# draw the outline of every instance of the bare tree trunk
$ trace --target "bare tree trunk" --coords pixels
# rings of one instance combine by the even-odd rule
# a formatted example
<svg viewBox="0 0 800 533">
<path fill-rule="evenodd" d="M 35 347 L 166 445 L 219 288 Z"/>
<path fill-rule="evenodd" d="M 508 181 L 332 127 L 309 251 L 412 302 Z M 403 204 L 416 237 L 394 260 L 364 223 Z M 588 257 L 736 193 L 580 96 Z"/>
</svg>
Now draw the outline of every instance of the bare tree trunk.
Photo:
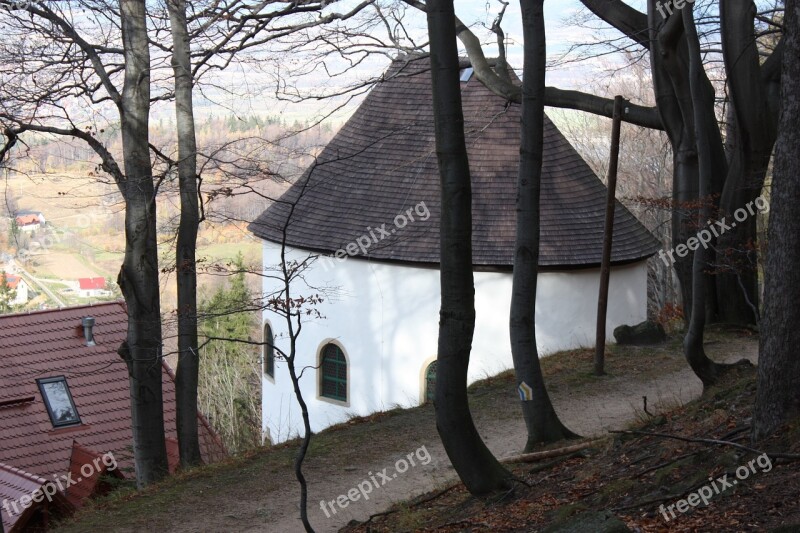
<svg viewBox="0 0 800 533">
<path fill-rule="evenodd" d="M 710 192 L 721 195 L 718 206 L 725 217 L 760 194 L 775 137 L 776 95 L 775 87 L 779 74 L 780 44 L 769 58 L 761 64 L 754 32 L 754 3 L 731 1 L 720 2 L 723 54 L 729 79 L 731 102 L 737 121 L 741 121 L 741 133 L 733 144 L 734 157 L 725 158 L 718 125 L 710 130 L 714 163 Z M 590 10 L 633 40 L 649 48 L 658 108 L 665 130 L 669 133 L 675 159 L 674 176 L 673 245 L 683 244 L 695 233 L 697 221 L 692 221 L 692 210 L 683 207 L 695 203 L 692 190 L 696 185 L 697 164 L 693 140 L 680 133 L 693 134 L 693 119 L 689 115 L 685 70 L 687 63 L 679 9 L 663 10 L 666 3 L 649 0 L 647 21 L 639 12 L 622 2 L 599 0 L 581 0 Z M 715 284 L 707 284 L 706 318 L 731 323 L 753 323 L 756 318 L 753 308 L 757 306 L 757 283 L 755 239 L 755 218 L 751 218 L 722 235 L 717 244 Z M 690 316 L 692 257 L 677 258 L 675 267 L 681 286 L 687 320 Z M 714 109 L 707 105 L 706 120 L 711 120 Z M 683 108 L 684 129 L 680 124 L 678 108 Z M 649 25 L 650 42 L 641 39 Z M 704 73 L 702 83 L 710 83 Z"/>
<path fill-rule="evenodd" d="M 430 0 L 427 4 L 427 17 L 430 42 L 437 157 L 441 178 L 442 202 L 441 227 L 441 304 L 435 401 L 437 428 L 450 461 L 469 491 L 477 496 L 507 487 L 510 475 L 486 447 L 475 427 L 469 408 L 467 394 L 467 373 L 475 324 L 474 288 L 471 239 L 472 229 L 470 173 L 464 134 L 453 0 Z"/>
<path fill-rule="evenodd" d="M 290 355 L 287 359 L 290 376 L 297 401 L 300 408 L 303 421 L 304 433 L 294 461 L 294 472 L 300 486 L 300 516 L 306 533 L 314 533 L 308 514 L 308 484 L 303 471 L 303 465 L 311 443 L 312 435 L 310 420 L 307 404 L 300 389 L 300 376 L 295 365 L 296 347 L 296 339 L 299 331 L 290 330 L 290 336 L 291 348 Z M 291 323 L 291 313 L 286 320 Z M 288 275 L 288 270 L 284 267 L 284 272 Z M 287 296 L 288 294 L 288 282 L 287 285 Z"/>
<path fill-rule="evenodd" d="M 518 177 L 516 236 L 510 321 L 511 348 L 523 415 L 528 433 L 525 452 L 529 452 L 537 443 L 550 442 L 575 437 L 559 420 L 546 389 L 538 355 L 535 330 L 535 316 L 540 234 L 540 198 L 543 152 L 544 106 L 546 50 L 543 0 L 521 0 L 524 41 L 524 56 L 521 121 L 520 162 Z"/>
<path fill-rule="evenodd" d="M 640 45 L 649 49 L 659 117 L 653 117 L 652 109 L 630 105 L 626 107 L 624 121 L 645 127 L 663 129 L 668 133 L 673 151 L 673 185 L 672 236 L 673 248 L 686 243 L 699 229 L 697 188 L 698 164 L 694 134 L 694 114 L 688 83 L 688 58 L 680 8 L 664 10 L 666 2 L 649 0 L 647 15 L 618 0 L 580 0 L 590 11 Z M 774 122 L 776 94 L 775 86 L 779 76 L 776 64 L 781 55 L 781 44 L 759 68 L 753 21 L 753 2 L 731 2 L 728 11 L 733 14 L 723 25 L 723 33 L 730 35 L 723 47 L 728 72 L 737 71 L 731 93 L 736 100 L 735 107 L 750 109 L 747 115 L 758 122 L 744 139 L 741 156 L 733 161 L 730 172 L 713 106 L 704 106 L 703 120 L 715 122 L 715 127 L 709 130 L 713 163 L 710 187 L 712 207 L 731 213 L 758 195 L 769 160 L 771 134 L 769 124 Z M 718 266 L 714 283 L 706 283 L 705 312 L 708 320 L 751 324 L 755 319 L 753 308 L 757 306 L 756 250 L 754 246 L 755 220 L 749 219 L 721 237 L 718 244 L 719 252 L 713 264 Z M 458 22 L 458 35 L 465 47 L 479 80 L 495 93 L 513 101 L 520 101 L 519 89 L 495 74 L 482 52 L 480 40 L 462 23 Z M 612 108 L 610 100 L 577 91 L 566 91 L 548 87 L 546 93 L 547 105 L 575 109 L 610 117 Z M 691 315 L 693 254 L 675 257 L 674 269 L 679 282 L 687 325 Z M 730 256 L 740 265 L 734 274 L 729 271 Z M 418 0 L 404 0 L 409 4 L 425 9 Z M 711 88 L 710 81 L 703 71 L 701 82 Z"/>
<path fill-rule="evenodd" d="M 178 345 L 179 357 L 176 372 L 177 429 L 181 464 L 184 468 L 202 464 L 197 424 L 199 365 L 197 326 L 197 284 L 195 252 L 199 221 L 199 205 L 197 175 L 197 153 L 192 94 L 193 83 L 185 0 L 167 0 L 173 44 L 172 65 L 175 78 L 175 99 L 178 145 L 178 174 L 181 206 L 176 253 L 176 272 L 178 299 Z"/>
<path fill-rule="evenodd" d="M 134 448 L 134 456 L 138 486 L 143 487 L 166 476 L 168 469 L 164 430 L 162 387 L 162 341 L 157 256 L 155 193 L 149 154 L 150 62 L 146 23 L 146 8 L 144 0 L 120 0 L 121 25 L 125 64 L 124 87 L 120 104 L 121 126 L 125 175 L 120 188 L 126 203 L 125 227 L 126 231 L 126 245 L 124 259 L 118 279 L 128 310 L 128 330 L 126 340 L 118 350 L 127 364 L 130 378 Z"/>
<path fill-rule="evenodd" d="M 769 97 L 769 87 L 765 82 L 753 23 L 756 7 L 752 2 L 720 0 L 721 35 L 731 104 L 736 126 L 730 148 L 733 152 L 729 171 L 720 201 L 721 216 L 731 217 L 736 210 L 753 201 L 761 194 L 777 134 L 777 106 Z M 749 244 L 757 242 L 756 219 L 753 215 L 737 225 L 720 237 L 717 246 L 717 276 L 716 281 L 721 321 L 731 323 L 756 324 L 758 303 L 757 248 Z"/>
<path fill-rule="evenodd" d="M 719 321 L 725 323 L 747 325 L 757 323 L 759 300 L 758 279 L 757 216 L 750 216 L 721 235 L 715 248 L 716 256 L 713 268 L 715 273 L 714 280 L 718 299 Z M 734 143 L 731 163 L 728 177 L 720 201 L 720 218 L 725 217 L 730 223 L 736 210 L 755 200 L 761 193 L 766 176 L 770 156 L 755 164 L 747 150 L 742 149 L 740 139 L 736 139 Z"/>
<path fill-rule="evenodd" d="M 704 70 L 700 72 L 697 82 L 700 101 L 695 101 L 690 84 L 690 57 L 681 10 L 676 10 L 666 19 L 661 16 L 657 8 L 658 2 L 651 0 L 647 3 L 651 30 L 650 54 L 657 105 L 670 140 L 673 152 L 672 236 L 673 248 L 685 243 L 698 232 L 698 224 L 709 219 L 700 217 L 698 201 L 705 203 L 714 199 L 713 193 L 721 192 L 727 170 L 727 162 L 713 107 L 713 88 Z M 686 323 L 690 322 L 693 309 L 693 274 L 694 252 L 690 252 L 683 257 L 674 254 L 674 266 L 680 285 Z M 709 182 L 709 197 L 703 197 L 699 192 L 699 163 L 695 124 L 698 119 L 711 126 L 707 128 L 709 152 L 713 162 Z M 707 284 L 707 294 L 703 301 L 707 319 L 716 319 L 716 301 L 715 286 Z M 700 113 L 695 112 L 698 105 Z"/>
<path fill-rule="evenodd" d="M 295 208 L 308 184 L 306 179 L 302 190 L 295 203 L 291 205 L 282 229 L 280 264 L 283 286 L 283 297 L 273 299 L 277 304 L 275 311 L 283 313 L 286 323 L 290 347 L 288 354 L 283 353 L 287 364 L 295 396 L 302 415 L 304 432 L 294 463 L 294 473 L 300 487 L 300 517 L 306 533 L 315 533 L 308 515 L 308 482 L 302 469 L 309 450 L 313 434 L 311 428 L 308 407 L 302 392 L 300 385 L 303 369 L 298 373 L 296 364 L 297 352 L 297 340 L 302 330 L 302 318 L 304 314 L 301 303 L 293 298 L 292 282 L 298 278 L 302 278 L 306 263 L 293 264 L 287 257 L 287 242 L 288 228 L 294 214 Z"/>
<path fill-rule="evenodd" d="M 764 314 L 761 325 L 760 355 L 758 369 L 758 387 L 753 422 L 753 436 L 757 440 L 770 434 L 791 417 L 800 415 L 800 356 L 796 348 L 800 345 L 800 268 L 800 215 L 800 131 L 797 126 L 800 121 L 800 6 L 797 0 L 787 0 L 785 11 L 785 52 L 782 76 L 782 107 L 774 162 L 771 210 L 769 225 L 769 243 L 765 271 Z"/>
<path fill-rule="evenodd" d="M 689 54 L 689 81 L 694 108 L 695 120 L 695 134 L 699 166 L 698 192 L 701 199 L 706 199 L 710 197 L 713 168 L 713 156 L 711 144 L 711 126 L 706 119 L 703 106 L 709 99 L 706 93 L 707 87 L 703 82 L 704 72 L 702 62 L 700 45 L 694 20 L 693 5 L 687 5 L 682 9 L 682 14 Z M 705 387 L 715 383 L 722 367 L 708 358 L 704 351 L 703 344 L 704 330 L 706 322 L 706 304 L 709 261 L 711 254 L 707 247 L 699 246 L 694 254 L 693 267 L 692 313 L 684 342 L 684 353 L 689 364 Z M 707 201 L 703 201 L 700 208 L 700 220 L 710 220 L 712 209 Z"/>
<path fill-rule="evenodd" d="M 674 28 L 667 39 L 667 20 L 660 16 L 656 7 L 656 0 L 649 0 L 648 6 L 651 40 L 650 45 L 652 74 L 657 106 L 669 138 L 673 154 L 672 227 L 672 239 L 673 247 L 688 240 L 693 231 L 693 211 L 686 206 L 695 204 L 698 198 L 697 181 L 698 165 L 694 139 L 692 108 L 685 72 L 682 68 Z M 690 320 L 692 296 L 692 253 L 684 257 L 675 256 L 674 268 L 679 284 L 686 323 Z M 672 19 L 681 17 L 677 13 Z"/>
</svg>

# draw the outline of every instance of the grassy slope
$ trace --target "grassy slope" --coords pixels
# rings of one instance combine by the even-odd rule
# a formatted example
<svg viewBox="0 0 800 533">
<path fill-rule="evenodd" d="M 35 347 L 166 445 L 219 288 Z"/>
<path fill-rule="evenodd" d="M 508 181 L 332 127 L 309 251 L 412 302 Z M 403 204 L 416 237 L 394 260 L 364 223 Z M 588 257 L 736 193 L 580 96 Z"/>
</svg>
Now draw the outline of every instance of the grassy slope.
<svg viewBox="0 0 800 533">
<path fill-rule="evenodd" d="M 736 469 L 757 458 L 757 454 L 726 446 L 684 442 L 653 435 L 614 434 L 588 450 L 536 463 L 515 465 L 512 472 L 527 484 L 519 484 L 510 492 L 483 499 L 471 497 L 461 485 L 397 505 L 387 514 L 365 523 L 345 528 L 346 533 L 423 531 L 450 532 L 463 531 L 478 532 L 559 530 L 581 513 L 612 511 L 633 531 L 649 532 L 672 531 L 768 531 L 784 533 L 800 531 L 800 509 L 796 503 L 800 492 L 800 469 L 797 462 L 760 460 L 753 465 L 756 471 L 737 481 Z M 726 440 L 749 446 L 749 422 L 755 395 L 755 368 L 737 367 L 701 398 L 685 406 L 635 425 L 635 431 L 699 438 Z M 716 482 L 721 493 L 712 495 L 707 506 L 701 504 L 685 513 L 661 514 L 659 506 L 669 507 L 726 474 L 728 481 L 736 480 L 729 489 Z M 800 423 L 799 419 L 788 425 L 781 434 L 760 445 L 760 450 L 800 453 Z"/>
<path fill-rule="evenodd" d="M 60 528 L 68 532 L 106 530 L 111 523 L 133 528 L 155 528 L 166 530 L 192 516 L 192 510 L 217 505 L 219 495 L 224 494 L 227 502 L 279 497 L 286 483 L 292 483 L 291 466 L 297 443 L 254 451 L 222 463 L 177 476 L 138 494 L 129 489 L 123 489 L 91 505 L 77 517 L 77 521 Z M 392 449 L 415 449 L 420 441 L 430 437 L 434 425 L 432 406 L 423 406 L 418 408 L 381 413 L 332 428 L 314 436 L 311 452 L 310 475 L 323 475 L 327 471 L 365 464 Z M 588 394 L 610 389 L 615 382 L 633 380 L 645 381 L 684 367 L 677 338 L 664 345 L 651 348 L 613 347 L 608 356 L 609 377 L 597 378 L 590 375 L 592 352 L 587 350 L 560 353 L 544 359 L 542 363 L 550 391 L 567 390 Z M 509 373 L 483 381 L 470 389 L 471 405 L 476 419 L 519 416 L 517 410 L 507 406 L 516 404 L 513 377 Z M 709 336 L 710 342 L 725 351 L 735 351 L 743 340 L 741 334 L 717 332 Z M 390 519 L 401 516 L 419 525 L 433 517 L 418 517 L 411 511 L 390 514 Z M 541 486 L 549 492 L 554 486 L 549 480 Z M 220 512 L 236 515 L 236 508 L 226 508 Z M 264 509 L 264 525 L 269 525 L 268 512 Z M 384 529 L 393 532 L 396 523 Z M 325 465 L 325 471 L 317 470 L 317 465 Z M 465 502 L 471 500 L 462 493 Z"/>
</svg>

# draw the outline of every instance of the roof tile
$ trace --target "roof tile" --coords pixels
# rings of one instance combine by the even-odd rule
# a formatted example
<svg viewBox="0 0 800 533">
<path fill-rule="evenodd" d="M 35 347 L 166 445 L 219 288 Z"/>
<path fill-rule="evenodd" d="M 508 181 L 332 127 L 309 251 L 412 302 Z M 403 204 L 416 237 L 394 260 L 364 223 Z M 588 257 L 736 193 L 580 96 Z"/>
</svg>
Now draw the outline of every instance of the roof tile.
<svg viewBox="0 0 800 533">
<path fill-rule="evenodd" d="M 80 449 L 95 456 L 110 452 L 118 462 L 120 472 L 127 477 L 133 472 L 129 382 L 125 363 L 117 353 L 117 349 L 126 336 L 128 317 L 124 306 L 120 301 L 89 306 L 76 307 L 0 317 L 0 462 L 45 478 L 68 473 L 74 458 L 76 441 L 80 443 Z M 82 423 L 78 426 L 54 429 L 36 382 L 38 378 L 65 376 Z M 163 383 L 165 426 L 167 438 L 176 439 L 175 396 L 174 376 L 164 364 Z M 202 453 L 208 463 L 218 460 L 225 456 L 224 447 L 203 417 L 198 414 Z M 86 347 L 80 320 L 86 316 L 95 317 L 94 335 L 96 346 Z"/>
<path fill-rule="evenodd" d="M 439 258 L 440 187 L 435 145 L 429 58 L 405 55 L 395 60 L 385 75 L 308 170 L 282 197 L 248 226 L 254 234 L 272 242 L 281 242 L 285 224 L 287 245 L 332 254 L 384 223 L 391 229 L 396 216 L 424 201 L 432 216 L 426 221 L 418 220 L 372 246 L 361 256 L 376 260 L 438 264 Z M 514 255 L 516 182 L 519 162 L 520 106 L 494 95 L 474 77 L 462 85 L 465 130 L 473 189 L 473 261 L 476 266 L 511 267 Z M 545 140 L 541 198 L 540 265 L 544 267 L 594 266 L 601 262 L 606 188 L 554 124 L 545 116 Z M 650 257 L 660 244 L 620 202 L 616 204 L 612 262 L 623 263 Z M 291 220 L 286 224 L 292 203 L 296 203 Z"/>
</svg>

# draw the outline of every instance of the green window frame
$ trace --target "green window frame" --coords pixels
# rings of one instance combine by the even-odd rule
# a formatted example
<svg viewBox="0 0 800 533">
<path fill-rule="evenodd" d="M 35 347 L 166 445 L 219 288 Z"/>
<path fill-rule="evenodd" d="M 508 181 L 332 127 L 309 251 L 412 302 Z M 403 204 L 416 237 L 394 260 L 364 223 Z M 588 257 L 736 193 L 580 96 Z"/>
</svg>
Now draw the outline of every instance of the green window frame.
<svg viewBox="0 0 800 533">
<path fill-rule="evenodd" d="M 435 398 L 436 375 L 437 367 L 437 361 L 432 361 L 427 367 L 425 373 L 425 403 L 433 402 Z"/>
<path fill-rule="evenodd" d="M 334 400 L 343 402 L 347 402 L 347 360 L 341 348 L 335 344 L 330 343 L 323 346 L 320 364 L 320 396 Z"/>
<path fill-rule="evenodd" d="M 264 373 L 274 379 L 275 375 L 275 359 L 274 336 L 270 325 L 265 323 L 264 330 L 264 348 L 263 352 L 264 364 Z"/>
</svg>

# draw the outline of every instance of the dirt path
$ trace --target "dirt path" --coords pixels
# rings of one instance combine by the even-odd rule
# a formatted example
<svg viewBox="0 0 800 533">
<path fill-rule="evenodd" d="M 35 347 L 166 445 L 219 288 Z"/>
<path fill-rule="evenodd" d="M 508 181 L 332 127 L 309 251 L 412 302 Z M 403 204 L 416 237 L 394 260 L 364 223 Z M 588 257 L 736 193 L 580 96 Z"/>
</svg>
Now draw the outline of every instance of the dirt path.
<svg viewBox="0 0 800 533">
<path fill-rule="evenodd" d="M 351 520 L 365 520 L 372 514 L 386 510 L 391 504 L 405 500 L 454 481 L 456 477 L 432 424 L 425 440 L 398 453 L 390 453 L 378 459 L 347 467 L 333 477 L 326 465 L 312 457 L 308 462 L 305 471 L 309 481 L 309 512 L 311 523 L 319 533 L 336 531 Z M 583 390 L 559 390 L 552 394 L 554 404 L 561 418 L 569 428 L 585 436 L 603 434 L 610 429 L 621 429 L 642 415 L 642 396 L 648 397 L 648 411 L 659 412 L 697 398 L 702 390 L 700 382 L 688 367 L 644 382 L 616 377 L 602 383 L 602 389 L 587 395 Z M 287 479 L 282 485 L 287 489 L 263 495 L 257 502 L 226 501 L 226 495 L 220 495 L 219 505 L 234 512 L 221 520 L 196 520 L 189 517 L 172 531 L 247 531 L 302 532 L 303 528 L 297 517 L 299 493 L 295 479 Z M 476 425 L 487 444 L 497 457 L 507 457 L 519 452 L 525 441 L 525 426 L 518 414 L 518 404 L 510 402 L 506 413 L 476 413 Z M 321 507 L 320 500 L 331 501 L 364 483 L 365 493 L 371 475 L 384 485 L 377 489 L 373 485 L 366 501 L 361 497 L 343 509 L 336 504 L 327 504 L 328 517 Z M 745 356 L 755 363 L 757 356 L 757 342 L 741 344 L 742 350 L 728 355 L 721 354 L 715 359 L 733 363 Z M 412 456 L 417 464 L 400 475 L 395 469 L 396 462 L 417 451 L 422 445 L 426 448 L 418 454 L 424 460 L 429 452 L 431 460 L 424 466 L 417 455 Z M 385 470 L 388 480 L 376 474 Z"/>
</svg>

